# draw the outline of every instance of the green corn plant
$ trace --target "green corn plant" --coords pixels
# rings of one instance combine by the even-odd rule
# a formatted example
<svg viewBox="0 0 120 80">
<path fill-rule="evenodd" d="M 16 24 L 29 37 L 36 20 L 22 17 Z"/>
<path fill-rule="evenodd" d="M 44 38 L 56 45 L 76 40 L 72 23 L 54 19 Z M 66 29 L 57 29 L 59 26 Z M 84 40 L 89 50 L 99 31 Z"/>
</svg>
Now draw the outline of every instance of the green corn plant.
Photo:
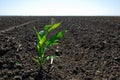
<svg viewBox="0 0 120 80">
<path fill-rule="evenodd" d="M 55 55 L 50 55 L 46 57 L 45 56 L 45 52 L 49 47 L 50 49 L 51 44 L 52 45 L 58 44 L 58 40 L 63 37 L 64 33 L 68 31 L 67 30 L 63 30 L 59 32 L 58 32 L 54 35 L 48 39 L 47 40 L 47 35 L 52 31 L 59 27 L 60 25 L 60 23 L 56 23 L 52 25 L 46 25 L 45 24 L 44 29 L 39 32 L 38 32 L 36 28 L 34 26 L 34 30 L 37 36 L 37 45 L 38 57 L 37 58 L 33 57 L 33 59 L 40 67 L 41 69 L 43 67 L 44 63 L 48 60 L 52 60 L 53 62 L 53 59 L 59 57 Z"/>
<path fill-rule="evenodd" d="M 15 64 L 16 65 L 20 64 L 20 62 L 18 61 L 16 61 Z"/>
</svg>

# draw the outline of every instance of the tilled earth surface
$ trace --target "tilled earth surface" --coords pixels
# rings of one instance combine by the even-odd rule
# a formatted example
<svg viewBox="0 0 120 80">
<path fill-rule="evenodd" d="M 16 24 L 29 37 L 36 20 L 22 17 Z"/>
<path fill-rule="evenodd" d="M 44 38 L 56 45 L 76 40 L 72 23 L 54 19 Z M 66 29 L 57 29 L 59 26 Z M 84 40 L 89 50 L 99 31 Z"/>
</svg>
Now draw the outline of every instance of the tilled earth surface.
<svg viewBox="0 0 120 80">
<path fill-rule="evenodd" d="M 60 41 L 59 40 L 60 44 L 53 46 L 48 50 L 46 51 L 46 55 L 48 55 L 55 54 L 61 56 L 59 57 L 54 60 L 52 69 L 50 71 L 48 70 L 49 66 L 49 61 L 44 65 L 43 70 L 44 68 L 43 75 L 43 80 L 120 80 L 120 17 L 54 17 L 56 21 L 57 22 L 61 22 L 61 26 L 55 31 L 51 32 L 49 36 L 49 37 L 58 31 L 62 30 L 67 29 L 68 31 Z M 19 23 L 23 23 L 27 21 L 29 21 L 36 18 L 36 21 L 33 22 L 29 24 L 21 26 L 22 27 L 15 28 L 9 31 L 1 32 L 0 35 L 0 80 L 40 80 L 40 78 L 39 67 L 33 62 L 32 57 L 37 56 L 36 44 L 36 40 L 37 38 L 33 29 L 33 26 L 36 26 L 38 30 L 42 30 L 44 25 L 46 24 L 50 24 L 51 22 L 51 17 L 29 17 L 25 18 L 21 17 L 7 17 L 7 19 L 3 18 L 0 17 L 0 30 L 3 30 L 9 27 L 16 26 L 14 25 L 19 25 Z M 12 23 L 11 19 L 13 19 Z"/>
</svg>

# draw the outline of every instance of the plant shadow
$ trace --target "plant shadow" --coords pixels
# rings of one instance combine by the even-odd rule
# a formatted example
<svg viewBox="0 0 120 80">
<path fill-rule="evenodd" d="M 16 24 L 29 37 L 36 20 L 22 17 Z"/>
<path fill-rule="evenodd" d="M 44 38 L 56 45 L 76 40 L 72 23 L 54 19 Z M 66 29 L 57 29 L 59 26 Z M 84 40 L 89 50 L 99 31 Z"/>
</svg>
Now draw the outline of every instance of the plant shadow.
<svg viewBox="0 0 120 80">
<path fill-rule="evenodd" d="M 49 72 L 44 71 L 46 70 L 41 69 L 37 72 L 39 73 L 35 76 L 35 80 L 51 80 L 53 78 L 47 73 Z"/>
</svg>

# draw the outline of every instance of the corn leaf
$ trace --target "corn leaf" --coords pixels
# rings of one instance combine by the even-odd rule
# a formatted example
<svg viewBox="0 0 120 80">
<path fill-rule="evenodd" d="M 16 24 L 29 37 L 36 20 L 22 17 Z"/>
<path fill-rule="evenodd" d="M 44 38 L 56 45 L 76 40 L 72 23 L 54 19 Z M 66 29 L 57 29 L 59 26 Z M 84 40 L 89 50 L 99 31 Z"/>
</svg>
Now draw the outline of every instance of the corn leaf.
<svg viewBox="0 0 120 80">
<path fill-rule="evenodd" d="M 48 48 L 53 44 L 58 44 L 58 39 L 62 38 L 64 34 L 66 31 L 67 30 L 62 30 L 64 31 L 59 32 L 55 35 L 53 36 L 47 41 L 46 41 L 45 45 L 46 43 L 46 48 Z"/>
<path fill-rule="evenodd" d="M 60 23 L 56 23 L 52 25 L 48 30 L 48 32 L 49 32 L 57 28 L 58 26 L 59 28 Z"/>
<path fill-rule="evenodd" d="M 39 65 L 40 65 L 39 61 L 40 60 L 33 57 L 32 60 L 33 58 L 33 62 L 34 60 L 36 64 L 37 63 Z"/>
<path fill-rule="evenodd" d="M 44 35 L 40 41 L 39 41 L 42 46 L 43 44 L 46 40 L 46 35 Z"/>
<path fill-rule="evenodd" d="M 40 57 L 43 57 L 44 56 L 45 48 L 39 44 L 37 46 L 38 53 Z"/>
<path fill-rule="evenodd" d="M 41 36 L 40 35 L 36 29 L 34 25 L 33 29 L 34 27 L 34 30 L 36 33 L 38 40 L 41 40 Z"/>
<path fill-rule="evenodd" d="M 37 48 L 39 56 L 41 55 L 41 49 L 42 47 L 40 43 L 38 43 L 37 46 Z"/>
<path fill-rule="evenodd" d="M 40 57 L 43 58 L 44 56 L 45 48 L 43 47 L 41 47 L 41 52 Z"/>
<path fill-rule="evenodd" d="M 57 33 L 56 38 L 57 36 L 57 40 L 58 39 L 62 38 L 65 32 L 67 32 L 67 30 L 63 30 L 63 31 Z"/>
<path fill-rule="evenodd" d="M 41 37 L 41 39 L 44 35 L 44 30 L 41 30 L 39 33 L 39 34 Z"/>
<path fill-rule="evenodd" d="M 45 25 L 44 28 L 45 31 L 49 31 L 47 30 L 53 25 Z"/>
<path fill-rule="evenodd" d="M 57 42 L 57 38 L 56 35 L 54 36 L 50 39 L 47 41 L 46 41 L 45 45 L 46 43 L 46 48 L 48 48 L 53 44 Z"/>
<path fill-rule="evenodd" d="M 57 58 L 60 56 L 52 55 L 51 56 L 47 56 L 46 59 L 47 60 Z"/>
<path fill-rule="evenodd" d="M 46 42 L 46 48 L 48 48 L 52 45 L 60 44 L 56 41 L 59 41 L 55 39 L 56 40 L 52 39 Z"/>
<path fill-rule="evenodd" d="M 56 45 L 60 43 L 58 41 L 60 40 L 54 40 L 53 45 Z"/>
</svg>

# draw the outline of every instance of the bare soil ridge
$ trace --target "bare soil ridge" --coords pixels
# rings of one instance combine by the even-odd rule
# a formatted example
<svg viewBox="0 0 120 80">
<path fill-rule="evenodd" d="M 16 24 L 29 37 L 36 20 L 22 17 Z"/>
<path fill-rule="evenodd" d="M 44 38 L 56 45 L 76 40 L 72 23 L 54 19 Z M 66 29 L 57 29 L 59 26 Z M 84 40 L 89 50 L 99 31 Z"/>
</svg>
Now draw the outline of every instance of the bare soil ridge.
<svg viewBox="0 0 120 80">
<path fill-rule="evenodd" d="M 16 28 L 23 27 L 21 26 L 27 25 L 36 21 L 38 20 L 31 20 L 33 21 L 29 21 L 19 25 L 15 26 L 11 26 L 7 29 L 3 30 L 0 30 L 0 33 L 4 33 L 8 31 L 12 30 Z"/>
</svg>

